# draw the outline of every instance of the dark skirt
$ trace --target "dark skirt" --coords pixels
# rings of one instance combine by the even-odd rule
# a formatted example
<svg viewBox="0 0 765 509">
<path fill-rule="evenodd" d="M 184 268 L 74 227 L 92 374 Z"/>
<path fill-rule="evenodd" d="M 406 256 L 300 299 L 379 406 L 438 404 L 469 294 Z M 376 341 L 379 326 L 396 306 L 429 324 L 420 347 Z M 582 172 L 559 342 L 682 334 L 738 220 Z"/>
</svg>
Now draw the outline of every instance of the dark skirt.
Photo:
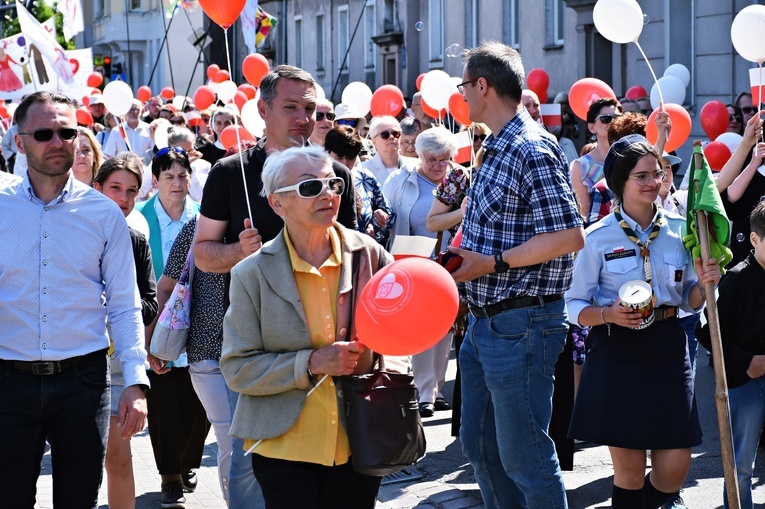
<svg viewBox="0 0 765 509">
<path fill-rule="evenodd" d="M 698 417 L 686 336 L 678 320 L 674 318 L 654 323 L 646 329 L 637 330 L 611 325 L 610 337 L 606 325 L 592 327 L 587 342 L 588 349 L 569 431 L 570 437 L 597 444 L 640 450 L 689 448 L 701 444 L 701 431 Z"/>
</svg>

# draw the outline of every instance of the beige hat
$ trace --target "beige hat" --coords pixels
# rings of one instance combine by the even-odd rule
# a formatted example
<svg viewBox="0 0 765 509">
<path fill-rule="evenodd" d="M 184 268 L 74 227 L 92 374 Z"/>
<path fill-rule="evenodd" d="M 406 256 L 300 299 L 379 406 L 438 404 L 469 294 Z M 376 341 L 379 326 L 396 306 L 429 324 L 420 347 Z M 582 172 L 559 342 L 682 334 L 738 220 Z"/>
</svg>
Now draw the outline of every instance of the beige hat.
<svg viewBox="0 0 765 509">
<path fill-rule="evenodd" d="M 366 126 L 366 121 L 365 117 L 361 115 L 359 111 L 352 106 L 344 103 L 341 103 L 334 107 L 335 115 L 335 121 L 347 119 L 355 119 L 360 120 L 356 126 L 357 129 L 360 129 Z"/>
</svg>

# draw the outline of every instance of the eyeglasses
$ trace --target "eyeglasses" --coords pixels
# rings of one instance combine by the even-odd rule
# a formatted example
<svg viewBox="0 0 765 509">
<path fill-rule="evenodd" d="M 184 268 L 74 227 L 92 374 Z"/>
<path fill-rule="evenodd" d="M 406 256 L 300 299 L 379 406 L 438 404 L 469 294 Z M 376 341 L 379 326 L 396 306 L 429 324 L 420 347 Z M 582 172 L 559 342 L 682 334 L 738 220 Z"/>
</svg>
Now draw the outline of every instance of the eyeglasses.
<svg viewBox="0 0 765 509">
<path fill-rule="evenodd" d="M 415 141 L 411 140 L 404 140 L 402 139 L 400 143 L 402 145 L 406 146 L 410 146 L 414 147 L 415 145 Z"/>
<path fill-rule="evenodd" d="M 20 135 L 32 135 L 37 142 L 47 142 L 53 139 L 54 134 L 58 134 L 61 139 L 65 141 L 72 141 L 78 136 L 79 132 L 76 128 L 63 128 L 59 130 L 55 130 L 48 128 L 41 129 L 38 129 L 31 133 L 17 133 Z"/>
<path fill-rule="evenodd" d="M 663 182 L 665 177 L 667 173 L 663 170 L 660 170 L 653 173 L 647 173 L 643 172 L 633 175 L 628 176 L 633 179 L 637 182 L 640 187 L 646 187 L 649 183 L 658 181 L 659 182 Z"/>
<path fill-rule="evenodd" d="M 733 122 L 742 123 L 743 119 L 741 117 L 734 115 L 729 115 L 729 122 Z"/>
<path fill-rule="evenodd" d="M 751 115 L 755 114 L 757 111 L 757 107 L 755 106 L 743 106 L 745 107 L 741 107 L 741 109 L 744 114 Z"/>
<path fill-rule="evenodd" d="M 316 112 L 316 121 L 322 121 L 326 118 L 329 121 L 334 121 L 336 117 L 335 113 L 331 112 L 323 113 L 325 112 Z"/>
<path fill-rule="evenodd" d="M 353 127 L 357 127 L 358 123 L 358 119 L 340 119 L 336 121 L 339 125 L 343 125 Z M 317 121 L 318 119 L 318 113 L 317 115 Z"/>
<path fill-rule="evenodd" d="M 314 198 L 318 196 L 327 188 L 336 195 L 342 195 L 344 191 L 345 183 L 341 177 L 331 177 L 329 178 L 317 178 L 304 180 L 294 185 L 283 187 L 272 192 L 275 193 L 281 193 L 289 191 L 297 191 L 298 195 L 303 198 Z"/>
<path fill-rule="evenodd" d="M 474 143 L 483 142 L 486 138 L 487 136 L 484 134 L 480 135 L 473 135 L 473 141 Z"/>
<path fill-rule="evenodd" d="M 480 77 L 476 78 L 474 78 L 470 80 L 464 82 L 457 85 L 457 88 L 460 93 L 464 93 L 464 89 L 465 85 L 475 83 Z"/>
<path fill-rule="evenodd" d="M 426 158 L 425 161 L 428 166 L 437 166 L 435 165 L 444 166 L 448 166 L 450 162 L 450 158 L 442 159 L 441 160 L 434 158 Z"/>
<path fill-rule="evenodd" d="M 400 137 L 402 132 L 398 131 L 392 130 L 390 131 L 384 131 L 377 134 L 376 136 L 380 136 L 383 140 L 388 140 L 391 136 L 395 139 L 401 138 Z"/>
<path fill-rule="evenodd" d="M 596 116 L 596 120 L 600 120 L 601 123 L 606 124 L 606 125 L 611 123 L 613 119 L 617 118 L 621 116 L 621 114 L 604 114 L 597 117 Z"/>
<path fill-rule="evenodd" d="M 156 158 L 162 157 L 168 154 L 172 149 L 176 153 L 181 154 L 179 155 L 187 156 L 187 152 L 182 148 L 178 146 L 169 146 L 161 149 L 155 154 Z"/>
</svg>

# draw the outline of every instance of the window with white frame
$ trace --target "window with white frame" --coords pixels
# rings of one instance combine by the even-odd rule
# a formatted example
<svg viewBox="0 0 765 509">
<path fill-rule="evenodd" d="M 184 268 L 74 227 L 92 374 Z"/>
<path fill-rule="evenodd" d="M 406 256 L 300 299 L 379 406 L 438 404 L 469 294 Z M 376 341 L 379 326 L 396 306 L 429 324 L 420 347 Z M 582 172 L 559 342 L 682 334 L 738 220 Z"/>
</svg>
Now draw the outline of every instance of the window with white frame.
<svg viewBox="0 0 765 509">
<path fill-rule="evenodd" d="M 317 14 L 316 19 L 316 57 L 317 55 L 316 64 L 316 70 L 322 72 L 325 70 L 325 55 L 324 18 L 324 14 Z"/>
<path fill-rule="evenodd" d="M 340 69 L 340 73 L 347 73 L 349 66 L 349 60 L 345 58 L 349 48 L 350 34 L 348 5 L 338 7 L 338 30 L 337 34 L 338 48 L 338 61 L 342 67 Z"/>
<path fill-rule="evenodd" d="M 129 9 L 132 11 L 138 11 L 142 10 L 142 0 L 128 0 L 129 2 Z"/>
<path fill-rule="evenodd" d="M 479 0 L 468 0 L 467 6 L 468 12 L 466 18 L 468 35 L 466 39 L 467 45 L 469 47 L 477 48 L 479 41 Z"/>
<path fill-rule="evenodd" d="M 294 25 L 295 35 L 294 39 L 295 43 L 295 66 L 302 68 L 303 66 L 303 41 L 302 37 L 303 33 L 302 28 L 302 16 L 295 16 L 294 21 Z"/>
<path fill-rule="evenodd" d="M 564 0 L 546 0 L 545 12 L 546 14 L 546 47 L 558 47 L 564 45 L 564 27 L 565 5 Z"/>
<path fill-rule="evenodd" d="M 429 6 L 429 59 L 431 63 L 443 61 L 444 44 L 443 39 L 443 0 L 429 0 L 428 4 Z"/>
<path fill-rule="evenodd" d="M 106 0 L 94 0 L 94 18 L 99 18 L 105 15 L 104 5 L 105 1 Z"/>
<path fill-rule="evenodd" d="M 375 68 L 376 58 L 376 45 L 372 38 L 376 33 L 375 4 L 374 0 L 369 0 L 366 5 L 364 13 L 365 33 L 365 69 L 372 72 Z"/>
<path fill-rule="evenodd" d="M 503 28 L 504 38 L 504 42 L 508 45 L 516 49 L 520 48 L 520 13 L 519 4 L 520 0 L 503 0 L 503 9 L 505 14 Z"/>
</svg>

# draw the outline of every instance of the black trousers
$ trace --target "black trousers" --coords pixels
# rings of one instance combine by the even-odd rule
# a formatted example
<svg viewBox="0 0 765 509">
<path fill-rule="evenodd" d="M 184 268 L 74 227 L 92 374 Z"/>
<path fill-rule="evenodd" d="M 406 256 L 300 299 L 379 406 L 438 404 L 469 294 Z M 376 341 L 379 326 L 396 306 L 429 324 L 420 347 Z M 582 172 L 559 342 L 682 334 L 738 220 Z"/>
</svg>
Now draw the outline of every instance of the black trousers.
<svg viewBox="0 0 765 509">
<path fill-rule="evenodd" d="M 147 393 L 148 417 L 149 432 L 153 451 L 158 470 L 161 475 L 170 475 L 179 474 L 183 471 L 200 467 L 205 441 L 210 427 L 205 410 L 192 386 L 188 367 L 171 369 L 168 373 L 158 375 L 152 371 L 148 372 L 151 388 Z"/>
<path fill-rule="evenodd" d="M 362 475 L 354 471 L 349 460 L 346 464 L 328 467 L 322 465 L 269 458 L 252 453 L 253 471 L 262 489 L 267 509 L 374 509 L 378 492 L 382 478 Z"/>
</svg>

